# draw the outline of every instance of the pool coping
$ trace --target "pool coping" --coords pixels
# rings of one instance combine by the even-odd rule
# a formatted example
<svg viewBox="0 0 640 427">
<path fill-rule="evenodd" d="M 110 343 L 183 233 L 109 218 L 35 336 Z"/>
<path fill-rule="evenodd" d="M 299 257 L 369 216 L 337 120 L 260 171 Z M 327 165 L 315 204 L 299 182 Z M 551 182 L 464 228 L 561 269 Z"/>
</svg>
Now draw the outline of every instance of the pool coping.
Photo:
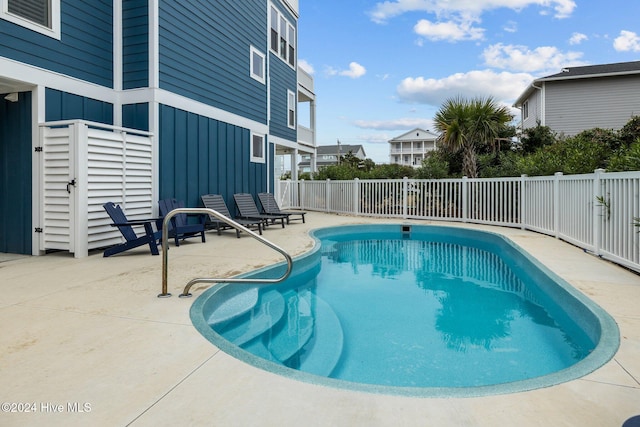
<svg viewBox="0 0 640 427">
<path fill-rule="evenodd" d="M 215 332 L 207 323 L 202 314 L 204 305 L 211 296 L 230 283 L 221 283 L 207 290 L 195 300 L 190 309 L 190 318 L 197 331 L 214 345 L 233 357 L 263 370 L 291 379 L 332 388 L 386 395 L 426 398 L 456 398 L 479 397 L 515 393 L 534 390 L 549 387 L 581 378 L 593 372 L 607 363 L 614 357 L 620 345 L 620 334 L 618 326 L 612 316 L 596 303 L 539 261 L 523 248 L 507 236 L 492 231 L 467 229 L 443 225 L 424 225 L 411 223 L 411 227 L 420 227 L 459 230 L 488 234 L 502 241 L 517 251 L 591 312 L 599 322 L 600 330 L 600 340 L 592 352 L 584 359 L 565 369 L 541 376 L 513 382 L 493 385 L 472 387 L 405 387 L 365 384 L 323 377 L 289 368 L 256 356 L 234 345 Z M 408 225 L 404 222 L 370 225 L 345 225 L 312 229 L 308 233 L 314 241 L 313 247 L 308 251 L 294 258 L 294 262 L 304 260 L 317 252 L 320 248 L 316 233 L 325 229 L 342 228 L 392 227 Z M 283 264 L 277 263 L 242 274 L 235 277 L 250 277 Z"/>
</svg>

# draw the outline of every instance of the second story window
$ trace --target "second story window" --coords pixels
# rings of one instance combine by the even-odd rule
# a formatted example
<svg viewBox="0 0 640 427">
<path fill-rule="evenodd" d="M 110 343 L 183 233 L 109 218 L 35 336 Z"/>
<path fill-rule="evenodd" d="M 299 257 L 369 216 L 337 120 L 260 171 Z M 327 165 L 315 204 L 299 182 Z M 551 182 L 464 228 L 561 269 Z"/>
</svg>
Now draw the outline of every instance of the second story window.
<svg viewBox="0 0 640 427">
<path fill-rule="evenodd" d="M 60 0 L 0 0 L 0 18 L 11 22 L 37 32 L 59 39 L 60 37 L 59 29 L 60 25 Z"/>
<path fill-rule="evenodd" d="M 529 103 L 530 102 L 526 101 L 522 104 L 522 113 L 523 119 L 527 119 L 529 115 Z"/>
<path fill-rule="evenodd" d="M 284 61 L 293 67 L 295 67 L 296 61 L 296 35 L 294 26 L 287 20 L 285 16 L 281 13 L 272 5 L 270 8 L 270 49 Z"/>
<path fill-rule="evenodd" d="M 250 73 L 252 78 L 264 84 L 265 82 L 265 55 L 254 47 L 252 45 L 250 48 Z"/>
<path fill-rule="evenodd" d="M 288 99 L 287 103 L 288 109 L 288 124 L 287 122 L 289 128 L 295 129 L 296 125 L 296 97 L 294 92 L 288 89 L 287 93 Z"/>
</svg>

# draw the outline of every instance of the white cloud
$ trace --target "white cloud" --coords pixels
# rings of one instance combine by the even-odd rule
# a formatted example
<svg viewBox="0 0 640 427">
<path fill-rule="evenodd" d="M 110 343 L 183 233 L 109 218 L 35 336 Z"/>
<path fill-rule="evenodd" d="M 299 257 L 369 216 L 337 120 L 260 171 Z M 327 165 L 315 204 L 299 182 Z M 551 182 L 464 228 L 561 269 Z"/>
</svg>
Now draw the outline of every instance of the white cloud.
<svg viewBox="0 0 640 427">
<path fill-rule="evenodd" d="M 582 33 L 574 32 L 568 42 L 572 45 L 576 45 L 581 43 L 584 41 L 588 40 L 588 36 Z"/>
<path fill-rule="evenodd" d="M 356 62 L 351 62 L 349 65 L 349 69 L 345 70 L 339 70 L 329 66 L 324 70 L 328 76 L 334 76 L 336 75 L 349 77 L 354 79 L 359 78 L 366 74 L 366 68 Z"/>
<path fill-rule="evenodd" d="M 640 37 L 637 33 L 629 31 L 622 30 L 619 35 L 614 41 L 613 47 L 616 51 L 620 51 L 624 52 L 629 51 L 640 52 Z"/>
<path fill-rule="evenodd" d="M 314 67 L 304 59 L 299 59 L 298 62 L 298 66 L 308 73 L 309 74 L 313 75 L 315 72 Z"/>
<path fill-rule="evenodd" d="M 446 99 L 458 96 L 468 98 L 480 96 L 484 97 L 489 96 L 508 105 L 510 101 L 515 100 L 533 80 L 533 76 L 527 73 L 515 73 L 505 72 L 497 73 L 491 70 L 477 70 L 464 73 L 457 73 L 442 79 L 438 79 L 419 77 L 409 77 L 404 79 L 397 88 L 397 92 L 400 99 L 405 102 L 427 104 L 439 107 Z"/>
<path fill-rule="evenodd" d="M 369 14 L 372 20 L 377 23 L 383 23 L 396 16 L 409 12 L 422 11 L 434 14 L 438 16 L 464 16 L 477 18 L 487 11 L 502 8 L 506 8 L 518 11 L 530 6 L 538 6 L 543 8 L 541 13 L 546 14 L 549 9 L 553 9 L 555 18 L 566 18 L 570 16 L 576 7 L 575 1 L 571 0 L 387 0 L 376 4 Z"/>
<path fill-rule="evenodd" d="M 513 21 L 508 21 L 503 28 L 503 30 L 510 33 L 514 33 L 517 32 L 518 28 L 518 27 L 517 23 Z"/>
<path fill-rule="evenodd" d="M 465 22 L 457 23 L 453 21 L 434 23 L 425 19 L 421 19 L 414 27 L 414 31 L 419 35 L 431 40 L 445 40 L 450 41 L 473 40 L 478 40 L 483 38 L 484 30 L 480 28 L 473 27 L 471 22 Z"/>
<path fill-rule="evenodd" d="M 571 66 L 584 65 L 587 64 L 579 59 L 584 55 L 580 52 L 562 52 L 554 46 L 544 46 L 538 47 L 531 51 L 527 46 L 515 45 L 506 45 L 499 43 L 490 46 L 485 49 L 482 54 L 486 65 L 495 68 L 506 69 L 531 73 L 545 71 L 551 71 L 558 72 L 562 67 Z"/>
<path fill-rule="evenodd" d="M 431 119 L 419 118 L 398 118 L 400 119 L 382 120 L 358 120 L 353 122 L 354 125 L 360 128 L 366 129 L 385 130 L 405 130 L 414 128 L 433 129 L 433 122 Z"/>
</svg>

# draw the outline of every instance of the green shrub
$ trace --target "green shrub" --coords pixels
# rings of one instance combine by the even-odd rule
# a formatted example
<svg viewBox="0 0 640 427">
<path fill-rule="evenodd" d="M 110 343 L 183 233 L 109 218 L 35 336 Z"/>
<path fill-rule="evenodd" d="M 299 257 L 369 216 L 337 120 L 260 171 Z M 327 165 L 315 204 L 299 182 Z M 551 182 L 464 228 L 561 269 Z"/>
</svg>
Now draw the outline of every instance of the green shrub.
<svg viewBox="0 0 640 427">
<path fill-rule="evenodd" d="M 434 151 L 427 156 L 422 162 L 421 167 L 416 170 L 416 178 L 421 179 L 443 179 L 449 177 L 449 163 L 444 155 L 438 151 Z"/>
<path fill-rule="evenodd" d="M 618 135 L 624 146 L 628 147 L 635 142 L 640 138 L 640 116 L 634 116 L 619 130 Z"/>
</svg>

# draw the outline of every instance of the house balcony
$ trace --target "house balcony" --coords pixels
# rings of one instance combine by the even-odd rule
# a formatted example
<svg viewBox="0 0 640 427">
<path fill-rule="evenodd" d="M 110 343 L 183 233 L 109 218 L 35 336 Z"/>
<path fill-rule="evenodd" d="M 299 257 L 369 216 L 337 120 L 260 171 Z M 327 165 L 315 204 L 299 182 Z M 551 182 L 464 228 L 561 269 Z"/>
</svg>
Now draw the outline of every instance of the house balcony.
<svg viewBox="0 0 640 427">
<path fill-rule="evenodd" d="M 298 124 L 297 129 L 297 142 L 300 144 L 306 145 L 310 147 L 315 147 L 315 142 L 314 133 L 315 133 L 312 129 Z"/>
<path fill-rule="evenodd" d="M 315 100 L 314 84 L 314 80 L 312 76 L 301 68 L 298 66 L 297 72 L 298 88 L 298 92 L 299 102 L 305 102 Z"/>
</svg>

